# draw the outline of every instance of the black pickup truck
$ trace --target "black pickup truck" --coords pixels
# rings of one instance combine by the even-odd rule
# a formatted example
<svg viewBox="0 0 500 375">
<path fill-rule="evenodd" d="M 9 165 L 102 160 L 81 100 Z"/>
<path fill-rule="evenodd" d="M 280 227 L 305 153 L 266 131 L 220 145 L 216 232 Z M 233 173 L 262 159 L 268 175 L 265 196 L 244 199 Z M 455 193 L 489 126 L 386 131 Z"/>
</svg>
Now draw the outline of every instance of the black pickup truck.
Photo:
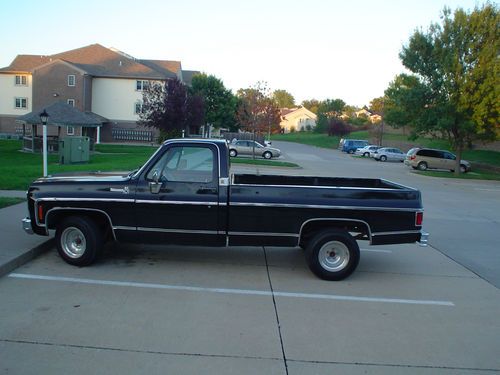
<svg viewBox="0 0 500 375">
<path fill-rule="evenodd" d="M 427 233 L 422 231 L 423 208 L 420 191 L 380 179 L 230 174 L 230 161 L 227 144 L 223 141 L 209 140 L 178 139 L 166 141 L 140 169 L 129 174 L 95 173 L 50 176 L 33 181 L 27 192 L 30 217 L 23 219 L 23 227 L 29 233 L 48 236 L 51 229 L 55 229 L 58 252 L 65 261 L 75 266 L 86 266 L 93 262 L 107 240 L 126 242 L 211 246 L 275 246 L 304 248 L 309 267 L 321 279 L 340 280 L 350 275 L 358 265 L 360 254 L 357 240 L 367 240 L 372 245 L 427 242 Z"/>
</svg>

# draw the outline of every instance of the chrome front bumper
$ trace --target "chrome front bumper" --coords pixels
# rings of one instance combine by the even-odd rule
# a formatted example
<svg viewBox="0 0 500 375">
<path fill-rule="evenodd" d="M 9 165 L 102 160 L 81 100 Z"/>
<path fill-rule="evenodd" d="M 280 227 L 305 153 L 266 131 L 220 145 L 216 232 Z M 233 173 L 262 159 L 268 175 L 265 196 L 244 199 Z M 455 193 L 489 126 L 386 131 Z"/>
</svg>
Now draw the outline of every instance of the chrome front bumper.
<svg viewBox="0 0 500 375">
<path fill-rule="evenodd" d="M 428 244 L 428 240 L 430 235 L 429 233 L 422 230 L 421 233 L 421 238 L 419 242 L 419 245 L 423 247 L 427 246 Z"/>
<path fill-rule="evenodd" d="M 34 233 L 32 227 L 31 223 L 31 219 L 27 217 L 23 219 L 22 220 L 22 225 L 25 232 L 29 234 L 33 234 Z"/>
</svg>

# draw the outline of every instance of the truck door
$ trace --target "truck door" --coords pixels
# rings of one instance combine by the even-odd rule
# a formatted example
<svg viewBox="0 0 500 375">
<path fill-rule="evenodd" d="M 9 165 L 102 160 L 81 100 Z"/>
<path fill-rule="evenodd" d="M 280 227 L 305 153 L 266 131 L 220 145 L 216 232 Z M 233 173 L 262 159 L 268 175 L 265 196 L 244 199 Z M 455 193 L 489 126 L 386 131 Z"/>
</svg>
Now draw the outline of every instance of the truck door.
<svg viewBox="0 0 500 375">
<path fill-rule="evenodd" d="M 187 144 L 179 143 L 167 146 L 166 150 L 149 169 L 145 171 L 138 182 L 136 193 L 135 210 L 137 231 L 143 242 L 156 242 L 176 244 L 194 244 L 218 246 L 225 244 L 225 232 L 219 230 L 218 215 L 219 202 L 218 171 L 219 160 L 216 146 L 209 144 Z"/>
</svg>

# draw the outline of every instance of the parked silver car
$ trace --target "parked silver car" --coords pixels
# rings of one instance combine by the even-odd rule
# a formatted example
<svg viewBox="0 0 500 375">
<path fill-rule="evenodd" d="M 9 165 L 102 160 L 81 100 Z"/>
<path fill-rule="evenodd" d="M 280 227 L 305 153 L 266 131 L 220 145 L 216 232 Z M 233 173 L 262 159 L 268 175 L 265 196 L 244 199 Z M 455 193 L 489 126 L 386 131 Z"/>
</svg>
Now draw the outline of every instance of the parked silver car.
<svg viewBox="0 0 500 375">
<path fill-rule="evenodd" d="M 266 159 L 270 159 L 274 157 L 279 157 L 281 153 L 280 149 L 264 146 L 258 142 L 250 140 L 238 140 L 229 144 L 229 154 L 231 157 L 235 157 L 238 155 L 253 155 L 255 149 L 255 156 L 261 156 Z"/>
<path fill-rule="evenodd" d="M 400 150 L 401 149 L 395 148 L 391 148 L 387 147 L 385 148 L 381 148 L 375 151 L 374 156 L 373 156 L 375 160 L 384 162 L 387 161 L 396 161 L 403 162 L 406 156 L 407 155 Z"/>
<path fill-rule="evenodd" d="M 367 145 L 369 146 L 364 146 L 366 147 L 359 148 L 355 151 L 355 155 L 360 155 L 364 157 L 373 157 L 375 151 L 381 148 L 380 146 L 372 145 Z"/>
</svg>

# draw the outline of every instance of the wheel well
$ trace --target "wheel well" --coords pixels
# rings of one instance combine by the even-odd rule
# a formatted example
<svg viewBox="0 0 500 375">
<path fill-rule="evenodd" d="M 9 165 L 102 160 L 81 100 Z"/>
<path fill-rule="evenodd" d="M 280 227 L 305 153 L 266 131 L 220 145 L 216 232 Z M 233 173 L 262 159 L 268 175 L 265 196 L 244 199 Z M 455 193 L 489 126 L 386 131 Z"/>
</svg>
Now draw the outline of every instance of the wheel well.
<svg viewBox="0 0 500 375">
<path fill-rule="evenodd" d="M 324 230 L 333 229 L 343 230 L 347 232 L 356 234 L 352 237 L 356 239 L 371 240 L 371 231 L 368 223 L 361 221 L 349 219 L 320 219 L 316 220 L 312 220 L 305 222 L 302 226 L 300 233 L 299 246 L 305 247 L 309 240 L 310 240 L 318 233 Z"/>
<path fill-rule="evenodd" d="M 46 217 L 47 229 L 56 229 L 61 222 L 68 217 L 73 216 L 84 217 L 88 218 L 96 223 L 98 227 L 103 229 L 103 233 L 106 239 L 110 238 L 113 239 L 114 235 L 112 228 L 111 221 L 108 215 L 104 212 L 99 210 L 95 210 L 87 209 L 85 210 L 73 208 L 56 208 L 48 211 Z"/>
</svg>

